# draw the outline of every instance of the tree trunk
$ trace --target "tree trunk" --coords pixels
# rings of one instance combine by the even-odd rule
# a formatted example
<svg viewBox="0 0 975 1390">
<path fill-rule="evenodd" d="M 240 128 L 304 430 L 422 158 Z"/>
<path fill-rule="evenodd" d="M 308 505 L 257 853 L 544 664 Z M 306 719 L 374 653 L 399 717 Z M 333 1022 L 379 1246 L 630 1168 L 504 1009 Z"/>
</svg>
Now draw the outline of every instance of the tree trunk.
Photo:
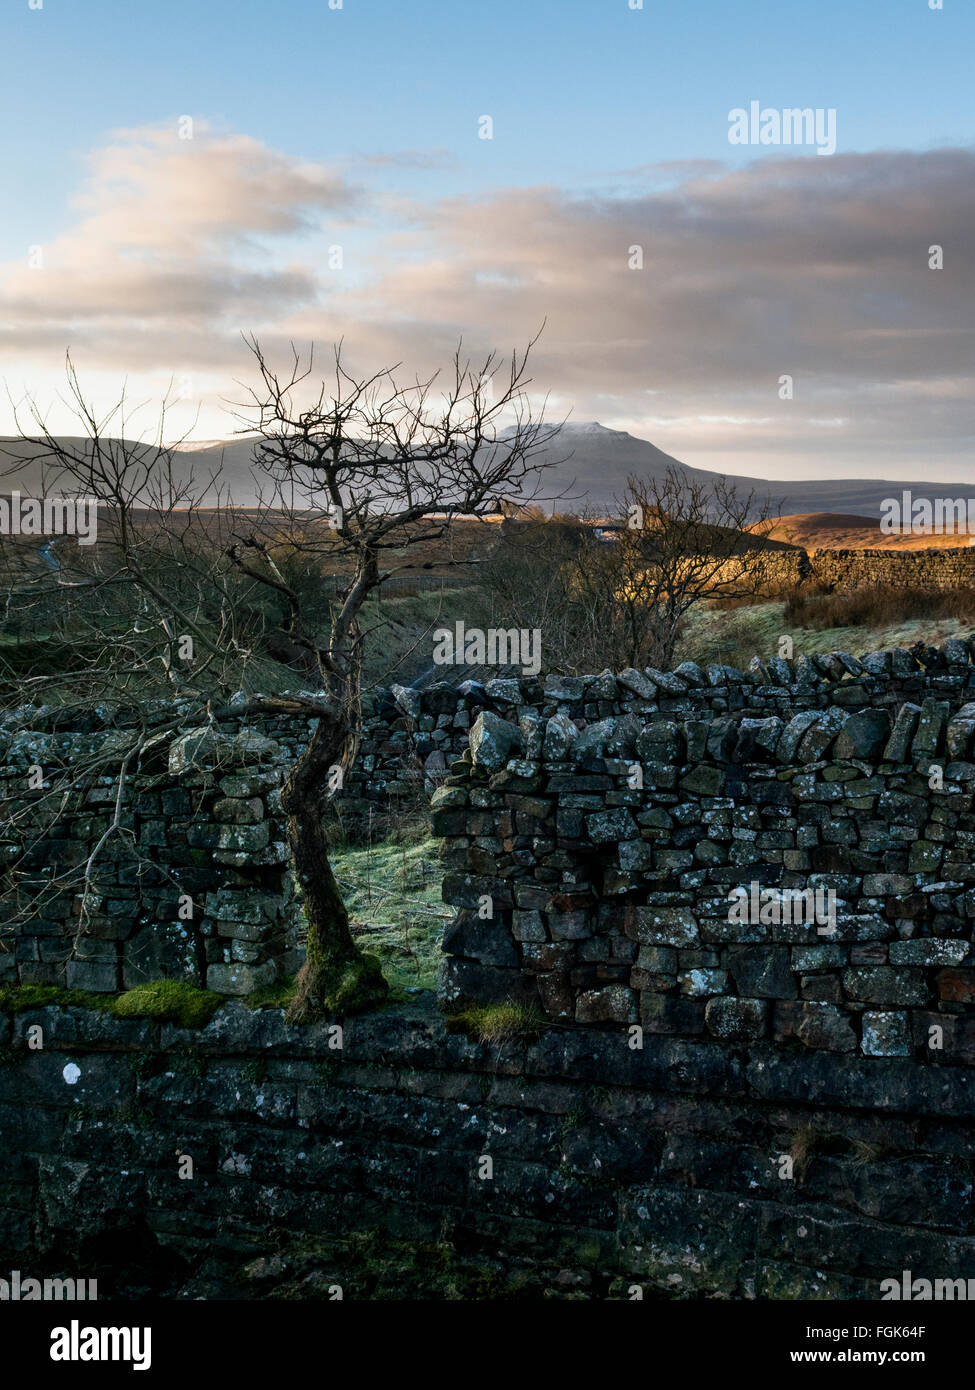
<svg viewBox="0 0 975 1390">
<path fill-rule="evenodd" d="M 287 1013 L 291 1022 L 309 1022 L 322 1016 L 359 1012 L 382 1003 L 389 991 L 376 957 L 361 953 L 352 936 L 347 911 L 329 861 L 329 845 L 322 819 L 330 798 L 329 777 L 331 768 L 341 767 L 344 772 L 354 759 L 358 744 L 358 732 L 341 719 L 322 715 L 307 749 L 293 766 L 282 790 L 282 807 L 287 819 L 287 833 L 308 923 L 306 958 L 298 977 L 296 993 Z"/>
</svg>

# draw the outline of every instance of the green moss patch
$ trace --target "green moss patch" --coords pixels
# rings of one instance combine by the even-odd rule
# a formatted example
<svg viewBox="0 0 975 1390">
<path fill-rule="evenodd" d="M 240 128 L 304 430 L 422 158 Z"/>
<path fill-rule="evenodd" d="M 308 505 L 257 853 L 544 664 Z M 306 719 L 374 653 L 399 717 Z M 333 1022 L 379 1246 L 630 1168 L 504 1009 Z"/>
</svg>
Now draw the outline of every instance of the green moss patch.
<svg viewBox="0 0 975 1390">
<path fill-rule="evenodd" d="M 295 996 L 296 988 L 296 981 L 292 978 L 280 981 L 266 988 L 259 990 L 244 998 L 242 1002 L 249 1008 L 256 1011 L 264 1009 L 286 1009 Z"/>
<path fill-rule="evenodd" d="M 203 990 L 182 981 L 162 980 L 137 987 L 114 998 L 111 1011 L 119 1018 L 145 1018 L 175 1023 L 186 1028 L 201 1028 L 207 1025 L 224 1000 L 221 996 L 211 991 Z"/>
<path fill-rule="evenodd" d="M 112 1012 L 115 996 L 79 990 L 70 990 L 51 985 L 27 984 L 0 986 L 0 1012 L 14 1014 L 51 1006 L 60 1007 L 72 1006 L 98 1010 L 102 1012 Z"/>
</svg>

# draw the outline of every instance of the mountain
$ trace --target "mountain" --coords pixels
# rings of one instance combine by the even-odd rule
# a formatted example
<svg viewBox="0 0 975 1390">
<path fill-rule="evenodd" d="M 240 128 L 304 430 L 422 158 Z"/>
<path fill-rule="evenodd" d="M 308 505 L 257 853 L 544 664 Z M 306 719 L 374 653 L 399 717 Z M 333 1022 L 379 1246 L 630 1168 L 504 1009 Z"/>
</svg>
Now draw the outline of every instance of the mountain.
<svg viewBox="0 0 975 1390">
<path fill-rule="evenodd" d="M 715 473 L 684 464 L 648 442 L 623 431 L 611 430 L 595 422 L 564 426 L 557 441 L 548 447 L 548 456 L 561 460 L 544 481 L 545 492 L 553 491 L 553 478 L 573 496 L 581 496 L 592 507 L 607 507 L 623 496 L 627 476 L 662 478 L 670 467 L 692 480 L 707 481 Z M 844 513 L 879 519 L 883 499 L 900 498 L 904 490 L 923 498 L 975 498 L 975 486 L 925 480 L 840 479 L 801 481 L 768 480 L 758 477 L 727 474 L 742 497 L 753 491 L 757 502 L 770 498 L 774 513 Z"/>
<path fill-rule="evenodd" d="M 649 442 L 627 433 L 594 422 L 564 425 L 555 439 L 537 457 L 553 465 L 539 480 L 540 499 L 562 511 L 579 510 L 585 506 L 607 513 L 623 497 L 628 476 L 662 479 L 670 467 L 690 480 L 706 482 L 716 474 L 686 465 Z M 785 514 L 831 512 L 878 518 L 883 500 L 909 492 L 920 498 L 975 498 L 975 486 L 920 480 L 847 479 L 787 481 L 728 474 L 742 496 L 754 491 L 758 503 L 770 498 L 773 511 Z M 222 468 L 222 487 L 243 507 L 257 503 L 257 486 L 251 462 L 255 438 L 246 436 L 228 441 L 213 441 L 183 446 L 179 453 L 183 476 L 193 475 L 200 483 Z M 42 490 L 41 466 L 24 461 L 25 446 L 16 440 L 0 438 L 0 495 L 17 488 L 24 496 L 38 496 Z M 65 439 L 76 448 L 85 441 Z"/>
</svg>

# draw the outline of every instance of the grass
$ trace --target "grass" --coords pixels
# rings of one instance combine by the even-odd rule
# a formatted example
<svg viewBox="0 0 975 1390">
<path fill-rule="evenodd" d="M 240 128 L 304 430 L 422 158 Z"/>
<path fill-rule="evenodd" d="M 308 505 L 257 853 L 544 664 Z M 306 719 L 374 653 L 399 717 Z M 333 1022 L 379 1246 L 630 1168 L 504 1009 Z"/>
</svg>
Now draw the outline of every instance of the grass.
<svg viewBox="0 0 975 1390">
<path fill-rule="evenodd" d="M 391 839 L 368 844 L 339 846 L 332 853 L 332 866 L 348 909 L 358 945 L 379 958 L 385 975 L 394 993 L 407 988 L 432 988 L 436 982 L 443 926 L 454 914 L 441 903 L 442 874 L 438 857 L 438 842 L 429 837 L 425 818 L 401 824 Z"/>
<path fill-rule="evenodd" d="M 971 624 L 975 619 L 975 590 L 943 591 L 873 587 L 826 594 L 801 592 L 790 597 L 785 604 L 784 616 L 787 623 L 814 630 L 859 627 L 870 630 L 888 630 L 912 621 L 924 622 L 960 620 Z"/>
<path fill-rule="evenodd" d="M 474 1041 L 499 1045 L 516 1039 L 530 1041 L 538 1037 L 548 1025 L 541 1011 L 533 1005 L 522 1005 L 509 1000 L 503 1003 L 471 1007 L 452 1016 L 447 1021 L 447 1031 L 464 1033 Z"/>
<path fill-rule="evenodd" d="M 452 626 L 457 617 L 462 616 L 469 625 L 487 625 L 488 603 L 481 590 L 472 585 L 449 587 L 450 581 L 446 581 L 443 591 L 433 589 L 416 595 L 387 598 L 380 593 L 369 600 L 363 612 L 364 648 L 364 686 L 410 684 L 433 665 L 433 630 L 441 626 Z"/>
<path fill-rule="evenodd" d="M 906 591 L 863 591 L 834 595 L 808 594 L 731 609 L 702 607 L 690 613 L 675 661 L 692 660 L 704 665 L 714 661 L 744 669 L 755 654 L 767 659 L 777 654 L 780 637 L 791 637 L 796 656 L 842 650 L 857 654 L 893 646 L 908 647 L 919 640 L 936 646 L 950 636 L 968 636 L 975 621 L 975 594 L 964 600 L 951 593 L 918 596 Z"/>
</svg>

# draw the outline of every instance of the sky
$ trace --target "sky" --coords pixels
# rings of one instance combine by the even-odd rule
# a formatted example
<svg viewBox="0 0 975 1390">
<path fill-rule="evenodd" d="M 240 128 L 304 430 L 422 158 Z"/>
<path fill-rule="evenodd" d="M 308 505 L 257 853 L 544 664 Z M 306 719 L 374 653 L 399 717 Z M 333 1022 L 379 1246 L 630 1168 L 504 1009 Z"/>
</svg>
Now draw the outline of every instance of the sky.
<svg viewBox="0 0 975 1390">
<path fill-rule="evenodd" d="M 228 410 L 254 375 L 242 333 L 257 333 L 271 360 L 285 360 L 290 342 L 325 348 L 342 336 L 350 366 L 366 371 L 396 362 L 424 374 L 448 359 L 460 336 L 474 355 L 520 346 L 545 322 L 533 363 L 534 388 L 553 414 L 629 430 L 695 466 L 776 478 L 875 476 L 972 481 L 975 132 L 970 74 L 975 48 L 975 7 L 970 0 L 788 0 L 340 0 L 1 0 L 0 162 L 0 431 L 14 432 L 14 407 L 31 395 L 56 430 L 73 429 L 62 388 L 67 350 L 96 409 L 107 410 L 125 384 L 128 401 L 145 405 L 130 427 L 152 429 L 161 395 L 173 392 L 166 432 L 202 440 L 228 436 L 237 425 Z M 750 112 L 808 108 L 821 114 L 821 137 L 794 144 L 731 143 L 732 111 Z"/>
</svg>

